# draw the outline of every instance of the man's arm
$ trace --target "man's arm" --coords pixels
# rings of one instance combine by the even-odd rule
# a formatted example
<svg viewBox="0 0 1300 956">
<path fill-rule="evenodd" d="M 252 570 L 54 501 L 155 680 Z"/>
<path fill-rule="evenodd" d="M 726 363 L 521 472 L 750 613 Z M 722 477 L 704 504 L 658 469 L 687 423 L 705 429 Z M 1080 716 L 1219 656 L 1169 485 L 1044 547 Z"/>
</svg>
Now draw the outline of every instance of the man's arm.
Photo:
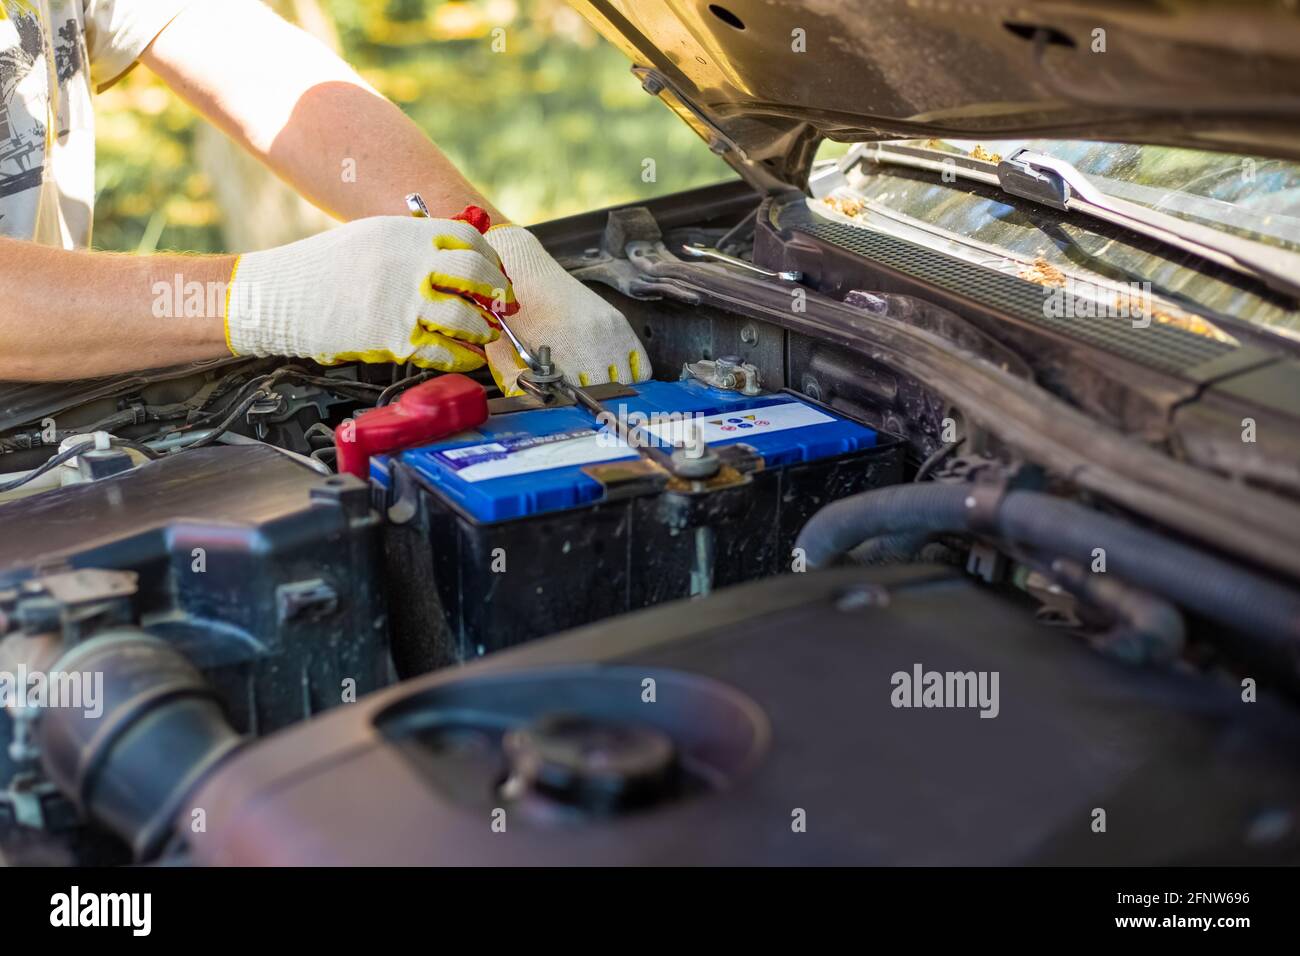
<svg viewBox="0 0 1300 956">
<path fill-rule="evenodd" d="M 290 24 L 256 0 L 223 0 L 193 5 L 175 17 L 140 58 L 178 94 L 316 205 L 344 221 L 379 215 L 406 215 L 405 194 L 420 191 L 435 217 L 451 217 L 471 203 L 487 210 L 496 224 L 505 218 L 465 179 L 424 133 L 396 106 L 376 92 L 351 67 L 314 38 Z"/>
<path fill-rule="evenodd" d="M 506 220 L 462 175 L 409 118 L 370 87 L 355 71 L 315 39 L 279 18 L 256 0 L 224 0 L 193 5 L 175 18 L 141 58 L 187 101 L 318 206 L 343 219 L 407 214 L 403 197 L 419 190 L 435 216 L 453 216 L 470 203 L 485 208 L 500 227 Z M 513 282 L 521 308 L 510 326 L 532 346 L 552 345 L 569 382 L 582 385 L 613 381 L 636 382 L 651 376 L 650 360 L 621 313 L 567 273 L 526 229 L 514 226 L 490 229 L 486 237 Z M 512 391 L 519 371 L 515 354 L 505 339 L 486 345 L 492 370 L 503 390 Z"/>
<path fill-rule="evenodd" d="M 301 356 L 326 361 L 405 361 L 450 371 L 481 366 L 486 345 L 499 381 L 508 389 L 518 373 L 513 353 L 497 339 L 486 302 L 503 302 L 509 312 L 530 301 L 510 323 L 531 344 L 550 344 L 563 356 L 562 367 L 573 384 L 642 380 L 650 375 L 650 362 L 622 314 L 572 277 L 522 227 L 493 228 L 484 238 L 463 222 L 411 219 L 403 203 L 406 193 L 420 191 L 436 217 L 452 216 L 470 203 L 486 209 L 500 225 L 504 219 L 407 117 L 325 47 L 253 0 L 224 0 L 189 6 L 164 29 L 142 57 L 165 81 L 310 199 L 350 222 L 326 233 L 272 250 L 234 257 L 157 256 L 142 258 L 63 252 L 7 241 L 0 249 L 0 349 L 6 378 L 41 379 L 84 377 L 221 356 L 228 347 L 237 354 Z M 231 285 L 227 316 L 215 315 L 206 292 L 204 319 L 157 318 L 158 291 L 181 277 L 182 289 Z M 503 258 L 515 288 L 498 266 Z"/>
<path fill-rule="evenodd" d="M 500 270 L 496 254 L 472 224 L 458 221 L 389 216 L 365 218 L 279 248 L 234 256 L 128 255 L 66 251 L 0 238 L 0 353 L 6 380 L 44 380 L 82 378 L 225 356 L 297 356 L 330 364 L 350 360 L 397 362 L 463 372 L 483 365 L 483 347 L 497 338 L 490 307 L 509 315 L 519 308 L 511 284 Z"/>
<path fill-rule="evenodd" d="M 402 199 L 410 191 L 421 191 L 436 216 L 453 214 L 472 202 L 501 217 L 402 112 L 374 91 L 330 51 L 253 0 L 194 4 L 171 22 L 142 57 L 165 81 L 313 201 L 345 219 L 409 214 Z M 133 256 L 65 251 L 0 237 L 0 354 L 8 380 L 61 380 L 97 376 L 229 355 L 223 296 L 232 278 L 236 257 L 176 255 Z M 481 343 L 488 337 L 480 319 L 453 302 L 434 304 L 424 298 L 398 306 L 383 299 L 406 296 L 436 264 L 430 238 L 444 225 L 419 225 L 414 245 L 379 251 L 366 246 L 364 236 L 396 227 L 378 226 L 307 246 L 299 254 L 278 250 L 247 257 L 239 277 L 260 275 L 254 267 L 264 259 L 274 266 L 244 297 L 260 311 L 240 322 L 239 339 L 254 354 L 357 354 L 452 368 L 482 363 L 455 343 Z M 291 292 L 297 269 L 316 276 L 309 284 L 336 305 L 355 296 L 366 303 L 330 329 L 324 304 L 306 309 Z M 496 269 L 485 245 L 471 261 L 448 265 L 452 272 Z M 297 351 L 284 339 L 286 327 L 323 327 L 304 331 Z M 193 293 L 201 288 L 203 318 L 179 318 L 193 312 Z M 344 270 L 365 265 L 367 274 L 339 279 Z M 356 177 L 345 176 L 344 160 L 355 161 Z M 486 285 L 509 287 L 498 273 Z M 436 309 L 461 311 L 438 320 Z M 424 331 L 409 331 L 420 320 Z"/>
<path fill-rule="evenodd" d="M 200 318 L 184 318 L 185 300 L 176 298 L 177 277 L 204 290 L 204 298 L 223 296 L 235 260 L 232 256 L 155 255 L 146 257 L 67 251 L 0 237 L 0 347 L 4 379 L 40 381 L 75 379 L 227 356 L 222 309 Z"/>
</svg>

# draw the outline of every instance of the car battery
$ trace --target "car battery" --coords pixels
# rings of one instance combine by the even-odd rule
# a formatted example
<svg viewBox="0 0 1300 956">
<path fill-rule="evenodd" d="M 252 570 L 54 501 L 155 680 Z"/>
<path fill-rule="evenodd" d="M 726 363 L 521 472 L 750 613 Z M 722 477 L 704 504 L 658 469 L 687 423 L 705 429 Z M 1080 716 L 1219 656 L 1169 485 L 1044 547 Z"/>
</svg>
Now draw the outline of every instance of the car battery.
<svg viewBox="0 0 1300 956">
<path fill-rule="evenodd" d="M 902 460 L 899 442 L 795 395 L 769 392 L 747 395 L 685 380 L 641 383 L 603 403 L 610 413 L 641 426 L 636 433 L 649 443 L 680 444 L 684 436 L 703 440 L 721 460 L 721 469 L 707 480 L 685 480 L 646 460 L 611 427 L 580 406 L 539 407 L 493 415 L 481 426 L 430 445 L 372 459 L 371 474 L 391 518 L 387 570 L 395 656 L 401 673 L 428 670 L 624 612 L 799 568 L 792 550 L 797 533 L 812 513 L 831 500 L 901 479 Z"/>
</svg>

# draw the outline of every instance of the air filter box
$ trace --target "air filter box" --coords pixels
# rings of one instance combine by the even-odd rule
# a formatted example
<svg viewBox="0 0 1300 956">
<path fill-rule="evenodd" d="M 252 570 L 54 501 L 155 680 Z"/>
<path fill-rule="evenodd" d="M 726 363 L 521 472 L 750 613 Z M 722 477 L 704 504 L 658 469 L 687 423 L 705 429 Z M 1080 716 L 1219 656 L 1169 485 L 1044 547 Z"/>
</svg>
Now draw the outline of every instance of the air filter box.
<svg viewBox="0 0 1300 956">
<path fill-rule="evenodd" d="M 0 506 L 0 621 L 7 617 L 14 630 L 0 644 L 0 671 L 14 669 L 4 663 L 9 648 L 24 662 L 37 642 L 49 640 L 57 657 L 73 645 L 123 625 L 141 628 L 174 648 L 203 673 L 235 730 L 261 736 L 345 703 L 347 688 L 361 696 L 386 684 L 391 674 L 379 573 L 379 521 L 371 510 L 367 486 L 353 477 L 324 477 L 265 444 L 194 448 L 97 481 L 75 484 Z M 35 799 L 18 799 L 8 786 L 25 765 L 15 759 L 13 712 L 0 712 L 0 841 L 16 823 L 60 831 L 76 825 L 77 813 L 52 787 L 31 790 Z"/>
<path fill-rule="evenodd" d="M 547 407 L 492 415 L 482 427 L 421 448 L 372 460 L 372 474 L 392 518 L 387 550 L 395 659 L 402 674 L 428 670 L 620 613 L 791 569 L 796 533 L 813 512 L 830 500 L 900 480 L 902 461 L 898 442 L 794 395 L 773 392 L 747 396 L 690 381 L 642 383 L 603 404 L 614 414 L 639 422 L 660 439 L 680 440 L 684 420 L 694 420 L 701 436 L 725 462 L 718 476 L 705 482 L 683 482 L 650 463 L 579 406 Z"/>
</svg>

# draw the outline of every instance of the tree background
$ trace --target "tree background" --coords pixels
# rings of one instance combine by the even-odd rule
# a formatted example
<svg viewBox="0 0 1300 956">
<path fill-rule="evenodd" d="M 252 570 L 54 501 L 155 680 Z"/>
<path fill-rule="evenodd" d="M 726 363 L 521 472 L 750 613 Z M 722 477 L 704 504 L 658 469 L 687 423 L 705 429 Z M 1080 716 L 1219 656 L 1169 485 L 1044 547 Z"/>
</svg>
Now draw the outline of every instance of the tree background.
<svg viewBox="0 0 1300 956">
<path fill-rule="evenodd" d="M 644 93 L 630 73 L 628 61 L 561 0 L 266 0 L 273 8 L 333 46 L 373 84 L 408 113 L 485 193 L 519 222 L 536 222 L 594 208 L 673 192 L 734 175 L 664 104 Z M 184 105 L 143 67 L 98 97 L 96 107 L 98 153 L 95 248 L 139 252 L 169 249 L 202 252 L 264 248 L 324 229 L 333 221 L 304 202 Z M 655 159 L 656 182 L 642 181 L 644 159 Z M 493 52 L 494 30 L 504 29 L 505 51 Z"/>
</svg>

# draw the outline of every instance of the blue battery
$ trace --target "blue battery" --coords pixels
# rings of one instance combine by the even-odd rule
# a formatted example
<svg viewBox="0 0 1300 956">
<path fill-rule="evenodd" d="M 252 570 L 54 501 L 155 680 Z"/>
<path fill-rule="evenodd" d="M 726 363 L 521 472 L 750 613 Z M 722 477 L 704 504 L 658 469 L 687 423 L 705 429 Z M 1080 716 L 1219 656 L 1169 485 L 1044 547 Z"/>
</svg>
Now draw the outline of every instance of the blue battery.
<svg viewBox="0 0 1300 956">
<path fill-rule="evenodd" d="M 401 459 L 425 484 L 479 522 L 490 523 L 577 507 L 602 500 L 605 486 L 582 470 L 597 463 L 638 458 L 637 451 L 619 440 L 616 433 L 582 408 L 567 407 L 524 411 L 492 416 L 481 428 L 401 453 Z M 871 448 L 877 443 L 877 432 L 784 392 L 746 396 L 690 381 L 641 383 L 633 387 L 638 394 L 605 402 L 610 413 L 635 423 L 666 446 L 681 441 L 691 427 L 711 446 L 744 443 L 761 455 L 766 469 L 781 468 Z M 372 459 L 372 478 L 387 486 L 389 458 Z"/>
</svg>

